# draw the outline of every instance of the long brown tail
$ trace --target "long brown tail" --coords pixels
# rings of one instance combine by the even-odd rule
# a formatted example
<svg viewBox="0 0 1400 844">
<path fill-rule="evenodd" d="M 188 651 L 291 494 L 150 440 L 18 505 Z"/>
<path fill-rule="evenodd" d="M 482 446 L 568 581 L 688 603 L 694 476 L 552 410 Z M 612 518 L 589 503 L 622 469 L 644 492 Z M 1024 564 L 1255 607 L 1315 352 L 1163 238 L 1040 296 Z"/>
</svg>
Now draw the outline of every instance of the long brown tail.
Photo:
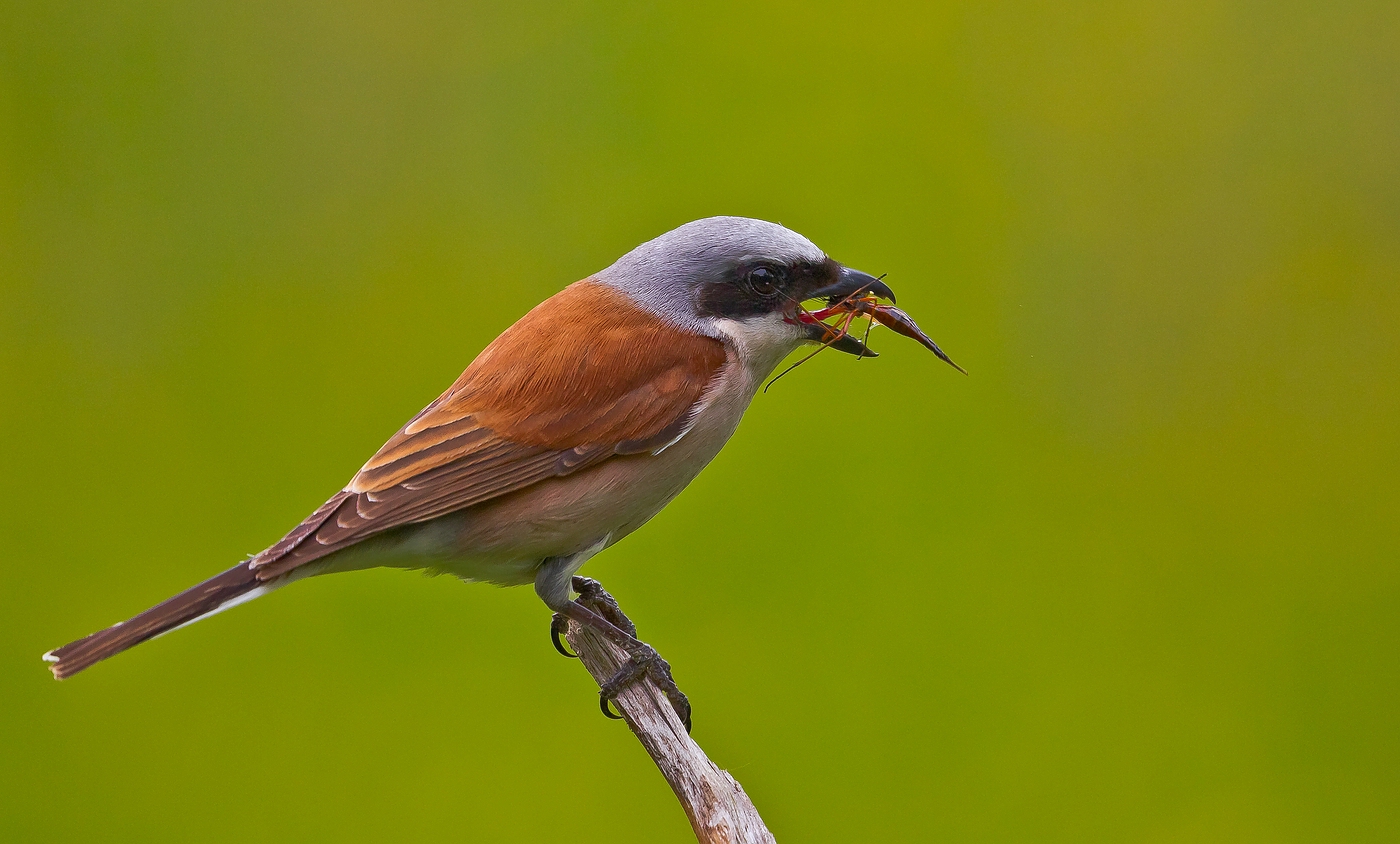
<svg viewBox="0 0 1400 844">
<path fill-rule="evenodd" d="M 245 562 L 189 589 L 132 618 L 51 651 L 43 655 L 56 679 L 64 679 L 98 662 L 179 626 L 232 605 L 238 598 L 249 599 L 269 589 L 273 584 L 260 582 Z"/>
</svg>

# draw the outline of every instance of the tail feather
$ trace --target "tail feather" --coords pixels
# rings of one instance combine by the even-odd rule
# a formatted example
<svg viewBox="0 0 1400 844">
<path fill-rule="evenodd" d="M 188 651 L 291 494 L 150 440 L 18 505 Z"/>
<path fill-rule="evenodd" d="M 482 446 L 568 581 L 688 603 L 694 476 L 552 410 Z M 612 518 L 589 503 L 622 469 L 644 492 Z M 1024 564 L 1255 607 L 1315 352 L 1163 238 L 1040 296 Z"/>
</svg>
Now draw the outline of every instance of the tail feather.
<svg viewBox="0 0 1400 844">
<path fill-rule="evenodd" d="M 98 662 L 145 641 L 256 596 L 267 590 L 271 584 L 260 581 L 245 562 L 183 592 L 132 618 L 46 653 L 43 657 L 56 679 L 64 679 Z"/>
</svg>

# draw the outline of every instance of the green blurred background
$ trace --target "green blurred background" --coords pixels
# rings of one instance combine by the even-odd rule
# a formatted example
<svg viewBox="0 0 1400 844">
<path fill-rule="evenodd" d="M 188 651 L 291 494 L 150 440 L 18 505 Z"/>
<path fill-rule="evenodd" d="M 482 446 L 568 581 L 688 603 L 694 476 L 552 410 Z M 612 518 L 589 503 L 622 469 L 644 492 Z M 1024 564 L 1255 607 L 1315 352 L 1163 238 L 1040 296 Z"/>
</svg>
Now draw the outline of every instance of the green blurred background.
<svg viewBox="0 0 1400 844">
<path fill-rule="evenodd" d="M 532 593 L 380 571 L 305 583 L 55 684 L 37 659 L 42 651 L 136 612 L 270 543 L 331 494 L 390 433 L 444 387 L 494 335 L 543 298 L 675 224 L 714 213 L 765 217 L 802 231 L 838 259 L 888 278 L 919 322 L 972 374 L 964 379 L 911 342 L 877 332 L 874 363 L 825 354 L 761 397 L 725 453 L 655 522 L 586 567 L 621 598 L 697 704 L 696 738 L 746 786 L 780 841 L 1393 841 L 1400 837 L 1400 386 L 1400 5 L 1241 2 L 847 4 L 5 3 L 0 31 L 0 548 L 0 837 L 7 841 L 692 841 L 670 792 L 625 729 L 600 717 L 589 678 L 548 646 L 546 612 Z"/>
</svg>

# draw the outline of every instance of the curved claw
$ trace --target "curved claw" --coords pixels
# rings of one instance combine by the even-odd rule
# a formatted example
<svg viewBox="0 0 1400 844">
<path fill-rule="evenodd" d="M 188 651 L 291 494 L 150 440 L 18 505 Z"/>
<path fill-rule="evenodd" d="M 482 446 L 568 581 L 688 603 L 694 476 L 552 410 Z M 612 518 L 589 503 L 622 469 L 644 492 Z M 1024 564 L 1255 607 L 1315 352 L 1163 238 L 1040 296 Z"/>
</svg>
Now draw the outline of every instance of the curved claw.
<svg viewBox="0 0 1400 844">
<path fill-rule="evenodd" d="M 561 637 L 565 630 L 568 621 L 561 615 L 556 613 L 552 619 L 550 632 L 553 645 L 560 654 L 568 658 L 578 658 L 576 654 L 569 652 L 564 645 Z"/>
<path fill-rule="evenodd" d="M 623 716 L 619 714 L 614 714 L 610 705 L 610 698 L 604 697 L 600 695 L 600 707 L 604 715 L 611 720 L 622 720 Z"/>
</svg>

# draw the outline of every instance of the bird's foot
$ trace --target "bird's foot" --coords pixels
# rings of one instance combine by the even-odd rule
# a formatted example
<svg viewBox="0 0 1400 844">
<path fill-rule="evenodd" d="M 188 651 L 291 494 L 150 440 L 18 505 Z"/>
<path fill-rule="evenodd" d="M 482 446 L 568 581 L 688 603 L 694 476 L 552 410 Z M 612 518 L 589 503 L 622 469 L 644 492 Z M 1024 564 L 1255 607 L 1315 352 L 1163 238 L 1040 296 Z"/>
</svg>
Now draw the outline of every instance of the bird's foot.
<svg viewBox="0 0 1400 844">
<path fill-rule="evenodd" d="M 600 705 L 604 715 L 617 720 L 623 716 L 612 713 L 609 703 L 628 686 L 645 676 L 650 679 L 665 695 L 688 733 L 691 729 L 691 706 L 686 695 L 681 691 L 673 678 L 670 665 L 653 647 L 638 640 L 635 647 L 629 649 L 629 658 L 600 688 Z"/>
<path fill-rule="evenodd" d="M 637 627 L 623 612 L 615 598 L 603 588 L 599 582 L 594 579 L 575 575 L 572 579 L 572 587 L 579 595 L 579 601 L 584 603 L 601 615 L 609 622 L 633 638 L 637 637 Z"/>
<path fill-rule="evenodd" d="M 555 648 L 559 653 L 568 658 L 577 658 L 576 654 L 570 652 L 564 645 L 564 638 L 567 631 L 568 621 L 567 617 L 559 612 L 555 612 L 552 617 L 550 630 L 551 640 Z"/>
<path fill-rule="evenodd" d="M 644 677 L 650 678 L 665 695 L 688 732 L 691 728 L 691 707 L 687 697 L 679 688 L 672 676 L 670 665 L 654 648 L 636 638 L 636 627 L 621 609 L 617 602 L 595 579 L 574 575 L 571 586 L 579 596 L 566 610 L 554 614 L 551 625 L 551 637 L 556 649 L 565 656 L 576 657 L 562 645 L 570 618 L 594 628 L 627 651 L 629 659 L 600 686 L 600 707 L 607 717 L 617 719 L 609 703 L 631 684 Z"/>
<path fill-rule="evenodd" d="M 599 582 L 591 578 L 575 575 L 572 579 L 572 588 L 579 595 L 578 602 L 587 606 L 615 627 L 635 640 L 637 633 L 636 626 L 622 611 L 615 598 L 603 588 Z M 551 639 L 557 651 L 568 658 L 578 658 L 575 654 L 569 652 L 563 644 L 568 625 L 568 618 L 564 613 L 556 612 L 552 615 L 551 627 Z"/>
</svg>

